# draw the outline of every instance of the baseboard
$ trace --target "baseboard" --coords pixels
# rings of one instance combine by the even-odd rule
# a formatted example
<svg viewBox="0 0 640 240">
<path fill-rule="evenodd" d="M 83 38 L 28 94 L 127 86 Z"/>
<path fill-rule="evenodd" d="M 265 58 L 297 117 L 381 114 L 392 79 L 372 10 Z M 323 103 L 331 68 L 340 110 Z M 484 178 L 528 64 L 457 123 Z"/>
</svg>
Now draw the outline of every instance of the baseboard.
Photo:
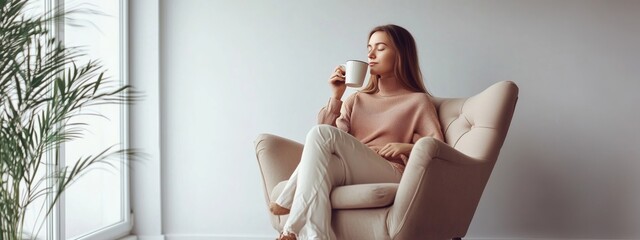
<svg viewBox="0 0 640 240">
<path fill-rule="evenodd" d="M 202 234 L 165 234 L 165 240 L 273 240 L 277 235 L 270 236 L 248 235 L 234 235 Z"/>
<path fill-rule="evenodd" d="M 483 237 L 485 238 L 463 238 L 463 240 L 620 240 L 618 239 L 593 239 L 573 238 L 489 238 Z"/>
<path fill-rule="evenodd" d="M 138 238 L 134 235 L 130 235 L 126 236 L 122 238 L 118 239 L 119 240 L 138 240 Z"/>
<path fill-rule="evenodd" d="M 130 235 L 128 236 L 118 240 L 165 240 L 165 237 L 162 235 L 152 235 L 140 236 L 134 235 Z"/>
<path fill-rule="evenodd" d="M 274 236 L 240 235 L 228 235 L 206 234 L 168 234 L 163 238 L 166 240 L 272 240 L 276 237 Z M 482 238 L 463 238 L 463 240 L 566 240 L 568 239 L 556 238 L 488 238 L 484 237 Z M 588 239 L 591 240 L 616 240 L 614 239 Z M 137 238 L 140 240 L 153 240 L 151 239 L 145 239 Z M 585 239 L 571 239 L 574 240 L 587 240 Z"/>
</svg>

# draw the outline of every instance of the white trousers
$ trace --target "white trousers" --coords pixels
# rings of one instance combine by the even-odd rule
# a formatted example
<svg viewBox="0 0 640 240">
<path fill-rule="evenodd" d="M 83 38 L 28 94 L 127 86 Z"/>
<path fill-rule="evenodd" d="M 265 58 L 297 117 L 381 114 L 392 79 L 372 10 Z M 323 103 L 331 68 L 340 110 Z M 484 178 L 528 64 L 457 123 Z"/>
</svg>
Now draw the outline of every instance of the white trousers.
<svg viewBox="0 0 640 240">
<path fill-rule="evenodd" d="M 293 233 L 297 234 L 298 239 L 311 239 L 336 240 L 335 235 L 331 227 L 331 215 L 332 209 L 330 201 L 330 193 L 334 186 L 371 183 L 399 183 L 402 174 L 390 165 L 388 161 L 376 153 L 351 135 L 337 128 L 327 125 L 319 125 L 312 128 L 307 135 L 300 162 L 276 202 L 280 206 L 290 209 L 290 213 L 283 230 L 284 234 Z"/>
</svg>

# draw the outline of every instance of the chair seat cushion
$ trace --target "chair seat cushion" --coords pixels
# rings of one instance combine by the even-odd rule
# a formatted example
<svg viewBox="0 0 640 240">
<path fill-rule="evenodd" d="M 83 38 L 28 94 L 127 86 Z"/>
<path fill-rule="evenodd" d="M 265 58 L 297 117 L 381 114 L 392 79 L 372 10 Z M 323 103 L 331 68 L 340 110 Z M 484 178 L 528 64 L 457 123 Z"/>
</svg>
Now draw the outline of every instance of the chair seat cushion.
<svg viewBox="0 0 640 240">
<path fill-rule="evenodd" d="M 341 186 L 334 188 L 331 194 L 332 209 L 351 209 L 374 208 L 390 206 L 393 202 L 397 191 L 398 185 L 397 183 L 376 183 L 372 184 L 361 184 Z M 287 182 L 288 181 L 282 181 L 275 186 L 271 193 L 271 201 L 275 201 L 282 191 Z"/>
</svg>

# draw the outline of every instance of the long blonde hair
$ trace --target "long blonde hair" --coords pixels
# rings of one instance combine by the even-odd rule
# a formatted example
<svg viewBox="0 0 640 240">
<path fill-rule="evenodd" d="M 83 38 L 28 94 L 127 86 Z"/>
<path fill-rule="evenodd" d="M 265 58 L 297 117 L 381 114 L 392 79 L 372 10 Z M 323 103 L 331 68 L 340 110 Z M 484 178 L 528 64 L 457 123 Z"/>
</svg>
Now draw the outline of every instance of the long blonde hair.
<svg viewBox="0 0 640 240">
<path fill-rule="evenodd" d="M 430 95 L 425 87 L 419 65 L 415 41 L 411 34 L 405 29 L 396 25 L 390 24 L 386 25 L 378 26 L 371 30 L 369 36 L 369 40 L 375 32 L 383 32 L 387 33 L 391 40 L 392 48 L 397 52 L 394 67 L 394 75 L 401 83 L 405 88 L 415 92 L 423 92 Z M 380 76 L 378 75 L 371 75 L 367 86 L 360 90 L 361 92 L 368 93 L 375 93 L 379 91 L 378 83 Z"/>
</svg>

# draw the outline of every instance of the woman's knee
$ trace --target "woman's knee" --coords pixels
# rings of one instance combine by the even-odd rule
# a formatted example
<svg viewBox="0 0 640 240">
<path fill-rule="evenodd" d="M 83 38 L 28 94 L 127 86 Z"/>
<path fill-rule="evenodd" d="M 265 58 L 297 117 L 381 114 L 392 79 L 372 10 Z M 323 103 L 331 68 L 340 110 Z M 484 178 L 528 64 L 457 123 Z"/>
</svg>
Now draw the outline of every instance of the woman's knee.
<svg viewBox="0 0 640 240">
<path fill-rule="evenodd" d="M 311 128 L 307 135 L 307 140 L 315 139 L 316 140 L 322 140 L 326 141 L 334 138 L 335 135 L 338 134 L 339 129 L 330 125 L 322 124 L 315 126 Z"/>
</svg>

